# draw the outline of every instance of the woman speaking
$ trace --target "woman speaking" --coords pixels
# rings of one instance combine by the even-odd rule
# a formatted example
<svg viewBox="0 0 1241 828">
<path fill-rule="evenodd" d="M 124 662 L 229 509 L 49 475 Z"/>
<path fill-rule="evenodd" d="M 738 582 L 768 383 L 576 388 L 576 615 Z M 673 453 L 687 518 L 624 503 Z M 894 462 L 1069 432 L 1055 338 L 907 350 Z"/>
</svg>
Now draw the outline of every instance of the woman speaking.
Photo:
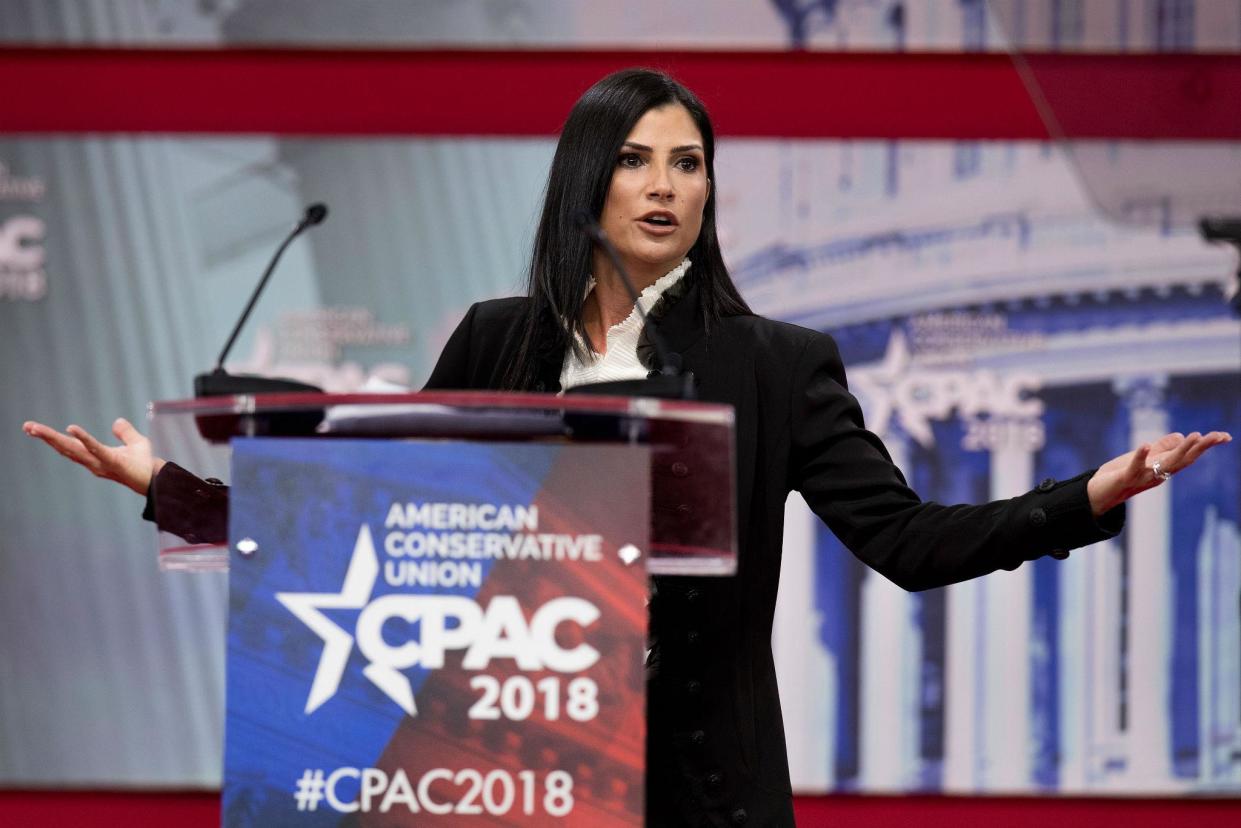
<svg viewBox="0 0 1241 828">
<path fill-rule="evenodd" d="M 503 389 L 556 392 L 592 382 L 645 378 L 654 365 L 650 341 L 616 264 L 627 270 L 673 359 L 695 378 L 698 399 L 732 405 L 736 413 L 739 567 L 735 578 L 663 578 L 653 585 L 650 609 L 651 652 L 648 683 L 647 820 L 649 825 L 794 824 L 784 740 L 770 641 L 780 564 L 785 499 L 794 489 L 855 555 L 906 590 L 944 586 L 1113 537 L 1123 525 L 1123 502 L 1189 466 L 1205 451 L 1232 438 L 1224 432 L 1171 434 L 1066 481 L 1049 481 L 1019 497 L 985 504 L 946 506 L 918 499 L 877 437 L 866 429 L 831 336 L 753 315 L 729 278 L 717 239 L 713 128 L 702 104 L 687 88 L 660 72 L 632 68 L 606 77 L 590 88 L 570 111 L 554 154 L 524 297 L 480 302 L 470 309 L 449 340 L 425 388 L 430 389 Z M 226 493 L 220 486 L 210 501 L 192 495 L 203 483 L 175 465 L 152 457 L 148 440 L 120 419 L 113 428 L 122 445 L 106 447 L 76 425 L 63 433 L 30 421 L 23 428 L 98 476 L 116 480 L 145 495 L 157 491 L 163 515 L 183 515 L 185 524 L 219 536 Z M 594 218 L 617 252 L 616 263 L 577 226 L 582 213 Z"/>
</svg>

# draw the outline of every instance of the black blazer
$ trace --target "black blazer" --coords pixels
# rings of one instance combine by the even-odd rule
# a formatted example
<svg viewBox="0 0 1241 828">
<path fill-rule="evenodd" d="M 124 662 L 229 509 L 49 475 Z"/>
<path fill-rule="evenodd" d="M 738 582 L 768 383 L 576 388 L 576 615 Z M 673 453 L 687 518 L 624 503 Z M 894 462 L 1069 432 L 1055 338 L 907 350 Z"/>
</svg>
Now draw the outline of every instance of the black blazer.
<svg viewBox="0 0 1241 828">
<path fill-rule="evenodd" d="M 1090 471 L 1065 482 L 1047 481 L 1020 497 L 977 506 L 924 503 L 910 490 L 878 438 L 864 428 L 860 407 L 848 390 L 836 345 L 828 335 L 755 316 L 734 316 L 705 327 L 694 287 L 668 311 L 660 326 L 666 342 L 696 379 L 699 399 L 735 406 L 739 563 L 735 578 L 656 578 L 650 606 L 653 669 L 648 671 L 647 824 L 654 826 L 713 825 L 793 826 L 789 775 L 770 641 L 781 557 L 784 505 L 789 491 L 796 490 L 857 557 L 907 590 L 920 590 L 950 584 L 1114 536 L 1123 524 L 1123 506 L 1095 520 L 1085 493 Z M 525 298 L 492 300 L 473 305 L 450 338 L 425 388 L 429 389 L 496 389 L 514 355 Z M 150 520 L 158 500 L 160 526 L 191 541 L 226 539 L 228 491 L 219 481 L 203 481 L 168 462 L 152 484 L 145 515 Z M 535 391 L 558 391 L 562 354 L 547 352 Z M 693 476 L 670 484 L 655 465 L 654 498 L 673 497 Z"/>
<path fill-rule="evenodd" d="M 958 582 L 1114 536 L 1123 524 L 1123 507 L 1095 520 L 1086 497 L 1087 472 L 1066 482 L 1046 481 L 1026 495 L 982 505 L 945 506 L 921 501 L 908 486 L 879 439 L 865 429 L 859 404 L 849 392 L 837 347 L 829 335 L 755 316 L 733 316 L 712 324 L 708 335 L 695 288 L 670 309 L 660 326 L 668 345 L 695 376 L 699 399 L 735 406 L 740 565 L 736 578 L 659 578 L 654 585 L 650 620 L 657 664 L 648 684 L 648 825 L 794 825 L 786 751 L 770 642 L 780 565 L 785 499 L 795 489 L 856 556 L 907 590 L 920 590 Z M 472 306 L 447 343 L 426 389 L 496 389 L 515 352 L 525 298 L 486 301 Z M 548 353 L 534 391 L 558 391 L 562 354 Z"/>
</svg>

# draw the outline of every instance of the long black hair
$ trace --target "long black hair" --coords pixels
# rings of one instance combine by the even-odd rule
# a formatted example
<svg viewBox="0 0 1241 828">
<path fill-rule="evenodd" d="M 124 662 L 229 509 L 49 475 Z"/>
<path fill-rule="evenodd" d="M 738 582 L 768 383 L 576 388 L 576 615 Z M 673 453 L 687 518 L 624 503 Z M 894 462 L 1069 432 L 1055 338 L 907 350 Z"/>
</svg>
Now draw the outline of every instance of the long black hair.
<svg viewBox="0 0 1241 828">
<path fill-rule="evenodd" d="M 527 287 L 528 303 L 515 357 L 507 370 L 502 384 L 508 389 L 534 388 L 543 360 L 552 354 L 563 356 L 567 348 L 578 348 L 571 333 L 579 333 L 587 341 L 582 305 L 592 261 L 592 243 L 573 219 L 581 210 L 596 218 L 600 217 L 622 145 L 640 118 L 649 110 L 668 104 L 679 104 L 687 110 L 702 136 L 707 178 L 712 183 L 704 208 L 700 234 L 688 254 L 693 264 L 684 279 L 697 288 L 705 324 L 723 317 L 751 313 L 731 280 L 720 251 L 716 226 L 716 178 L 714 168 L 714 131 L 704 105 L 690 90 L 664 72 L 633 67 L 610 74 L 591 86 L 574 105 L 563 127 L 551 165 L 543 207 L 534 242 Z"/>
</svg>

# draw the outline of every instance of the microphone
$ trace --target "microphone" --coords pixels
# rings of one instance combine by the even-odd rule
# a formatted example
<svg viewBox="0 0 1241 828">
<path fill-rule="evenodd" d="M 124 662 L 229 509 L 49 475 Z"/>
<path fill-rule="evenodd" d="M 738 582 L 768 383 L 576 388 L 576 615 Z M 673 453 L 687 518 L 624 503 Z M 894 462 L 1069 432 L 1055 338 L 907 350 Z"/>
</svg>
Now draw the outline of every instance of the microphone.
<svg viewBox="0 0 1241 828">
<path fill-rule="evenodd" d="M 1229 304 L 1234 314 L 1241 316 L 1241 216 L 1234 215 L 1230 216 L 1204 216 L 1200 218 L 1198 228 L 1203 239 L 1209 242 L 1229 244 L 1235 248 L 1238 254 L 1237 282 L 1234 286 L 1229 300 Z"/>
<path fill-rule="evenodd" d="M 582 208 L 572 213 L 573 223 L 605 252 L 634 303 L 635 308 L 651 341 L 658 365 L 656 371 L 643 380 L 625 380 L 586 384 L 567 389 L 566 394 L 621 396 L 638 396 L 686 400 L 695 398 L 692 372 L 681 372 L 680 367 L 680 355 L 670 353 L 657 326 L 649 320 L 639 300 L 639 295 L 616 249 L 593 216 Z"/>
<path fill-rule="evenodd" d="M 1222 241 L 1236 243 L 1241 242 L 1241 216 L 1203 216 L 1199 222 L 1199 230 L 1203 238 L 1208 241 Z"/>
<path fill-rule="evenodd" d="M 319 224 L 327 217 L 328 209 L 324 203 L 316 203 L 307 207 L 301 219 L 281 243 L 270 261 L 219 355 L 214 368 L 211 372 L 197 375 L 194 379 L 194 393 L 196 398 L 263 393 L 294 393 L 299 392 L 322 393 L 322 388 L 288 379 L 272 378 L 253 375 L 231 375 L 223 368 L 224 362 L 285 250 L 295 238 L 308 228 Z"/>
</svg>

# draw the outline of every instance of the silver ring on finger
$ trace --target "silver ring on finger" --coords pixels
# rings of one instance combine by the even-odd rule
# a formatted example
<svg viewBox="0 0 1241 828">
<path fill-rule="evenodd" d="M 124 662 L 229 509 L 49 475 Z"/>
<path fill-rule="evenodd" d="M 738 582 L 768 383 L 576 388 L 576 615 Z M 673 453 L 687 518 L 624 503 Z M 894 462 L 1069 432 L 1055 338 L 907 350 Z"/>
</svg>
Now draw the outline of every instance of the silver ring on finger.
<svg viewBox="0 0 1241 828">
<path fill-rule="evenodd" d="M 1172 473 L 1162 469 L 1160 461 L 1155 461 L 1152 465 L 1152 470 L 1156 478 L 1162 481 L 1166 481 L 1172 477 Z"/>
</svg>

